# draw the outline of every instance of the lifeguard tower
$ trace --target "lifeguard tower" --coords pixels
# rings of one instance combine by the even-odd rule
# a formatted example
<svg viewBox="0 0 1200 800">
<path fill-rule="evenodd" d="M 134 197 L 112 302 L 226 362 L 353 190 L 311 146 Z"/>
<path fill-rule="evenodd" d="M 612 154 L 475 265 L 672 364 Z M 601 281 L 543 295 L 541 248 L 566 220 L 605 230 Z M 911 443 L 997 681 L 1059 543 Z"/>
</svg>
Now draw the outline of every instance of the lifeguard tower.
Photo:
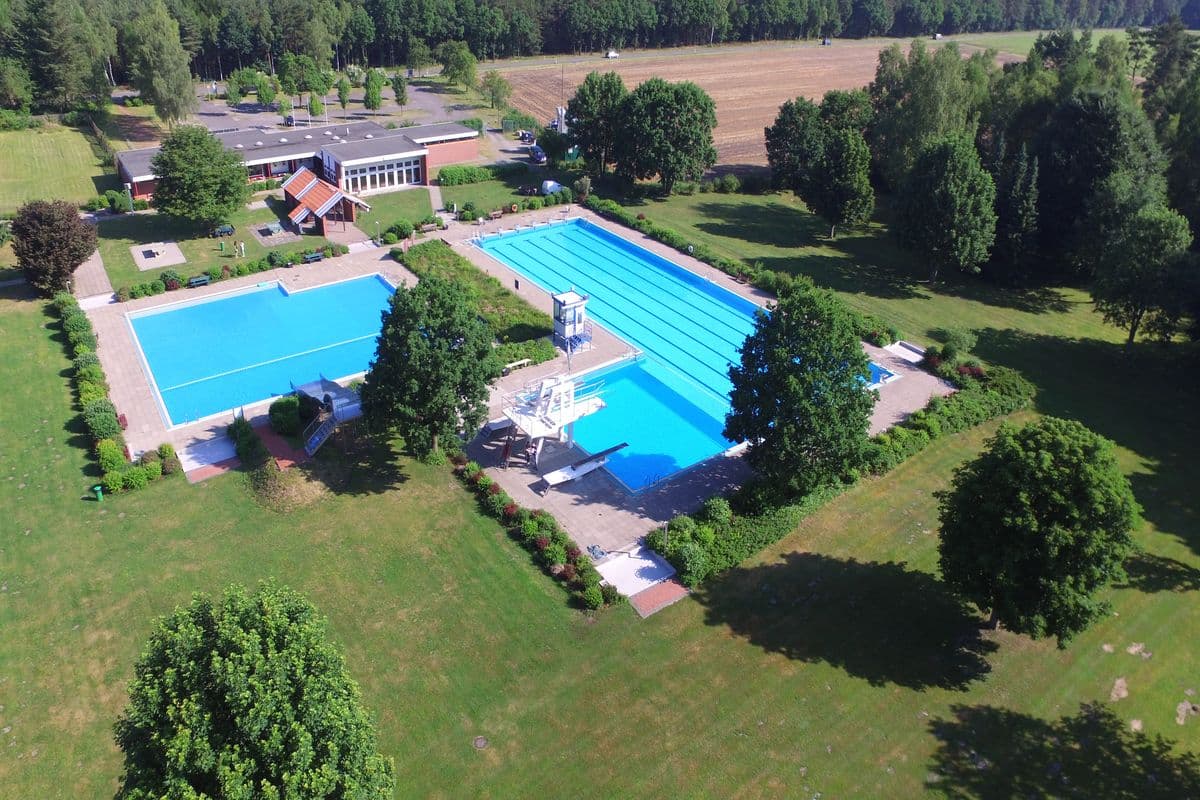
<svg viewBox="0 0 1200 800">
<path fill-rule="evenodd" d="M 553 319 L 555 340 L 568 354 L 568 372 L 570 368 L 570 357 L 572 353 L 590 349 L 592 338 L 592 326 L 587 317 L 586 306 L 589 297 L 581 295 L 573 289 L 566 292 L 552 295 L 553 305 Z"/>
</svg>

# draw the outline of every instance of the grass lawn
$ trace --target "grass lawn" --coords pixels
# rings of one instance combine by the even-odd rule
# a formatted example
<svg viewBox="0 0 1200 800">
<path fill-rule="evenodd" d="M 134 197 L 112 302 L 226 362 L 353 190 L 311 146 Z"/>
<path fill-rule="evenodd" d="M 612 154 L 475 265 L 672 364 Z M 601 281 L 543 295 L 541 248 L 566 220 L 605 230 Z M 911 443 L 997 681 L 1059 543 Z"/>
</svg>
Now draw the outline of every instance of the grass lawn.
<svg viewBox="0 0 1200 800">
<path fill-rule="evenodd" d="M 356 220 L 356 227 L 370 236 L 375 236 L 375 225 L 378 221 L 381 231 L 404 218 L 412 223 L 433 213 L 429 190 L 422 186 L 395 192 L 367 196 L 363 199 L 371 206 L 371 211 L 359 214 Z"/>
<path fill-rule="evenodd" d="M 21 272 L 17 264 L 17 260 L 12 248 L 11 240 L 0 246 L 0 281 L 3 281 L 21 277 Z"/>
<path fill-rule="evenodd" d="M 122 105 L 113 105 L 109 109 L 101 128 L 115 150 L 135 149 L 155 146 L 166 132 L 157 117 L 152 105 L 133 107 Z"/>
<path fill-rule="evenodd" d="M 442 187 L 442 197 L 447 207 L 456 202 L 461 209 L 467 202 L 473 202 L 477 209 L 488 211 L 508 207 L 515 202 L 519 202 L 526 198 L 516 192 L 517 188 L 523 185 L 534 185 L 540 188 L 543 181 L 549 179 L 557 180 L 569 189 L 574 180 L 578 178 L 578 173 L 561 173 L 541 167 L 530 165 L 528 171 L 510 176 L 503 179 L 485 181 L 479 183 Z"/>
<path fill-rule="evenodd" d="M 1008 53 L 1022 57 L 1027 56 L 1038 37 L 1050 31 L 1012 31 L 1010 32 L 982 33 L 966 33 L 950 36 L 945 40 L 982 48 L 991 48 L 1003 53 Z M 1093 44 L 1106 35 L 1112 34 L 1124 36 L 1124 29 L 1093 29 L 1092 34 Z"/>
<path fill-rule="evenodd" d="M 265 209 L 244 209 L 236 213 L 230 221 L 236 228 L 235 235 L 221 239 L 211 238 L 194 226 L 154 214 L 131 214 L 108 218 L 100 223 L 98 247 L 107 272 L 114 288 L 156 280 L 161 270 L 138 271 L 130 249 L 134 245 L 162 241 L 176 241 L 187 259 L 187 263 L 171 267 L 186 277 L 205 271 L 213 267 L 235 262 L 232 248 L 235 239 L 246 242 L 246 259 L 262 258 L 268 252 L 250 232 L 250 228 L 283 218 L 281 200 L 267 201 L 273 205 Z M 302 248 L 315 248 L 328 243 L 323 237 L 304 235 L 301 241 L 273 249 L 289 252 Z M 224 252 L 220 248 L 221 242 L 226 246 Z"/>
<path fill-rule="evenodd" d="M 1077 292 L 1016 300 L 951 280 L 934 292 L 917 280 L 922 269 L 877 236 L 850 236 L 828 245 L 812 236 L 806 215 L 787 197 L 697 196 L 644 205 L 650 219 L 688 231 L 729 255 L 811 273 L 855 304 L 898 322 L 917 339 L 938 325 L 959 324 L 978 331 L 982 357 L 1021 368 L 1040 386 L 1037 411 L 1075 417 L 1114 440 L 1145 512 L 1130 582 L 1108 593 L 1116 612 L 1062 650 L 1002 632 L 984 632 L 936 581 L 936 500 L 953 467 L 974 454 L 994 425 L 938 441 L 886 477 L 863 482 L 806 520 L 793 535 L 646 622 L 623 607 L 589 618 L 566 607 L 563 594 L 474 505 L 447 470 L 370 450 L 343 456 L 327 447 L 320 463 L 338 478 L 314 504 L 282 515 L 259 508 L 236 473 L 193 486 L 177 480 L 99 504 L 83 499 L 93 479 L 70 406 L 65 357 L 40 303 L 0 297 L 0 382 L 12 389 L 0 409 L 0 508 L 6 509 L 0 599 L 1 648 L 0 781 L 14 797 L 111 797 L 121 768 L 111 731 L 152 619 L 200 591 L 273 576 L 307 594 L 325 615 L 378 722 L 381 750 L 396 759 L 398 797 L 560 796 L 569 785 L 595 797 L 830 797 L 1189 796 L 1196 784 L 1178 785 L 1170 751 L 1139 750 L 1131 720 L 1187 749 L 1200 748 L 1200 724 L 1174 722 L 1200 662 L 1200 533 L 1192 455 L 1200 448 L 1184 348 L 1122 347 Z M 1124 677 L 1130 695 L 1112 704 L 1113 718 L 1085 719 L 1080 704 L 1108 701 L 1115 679 Z M 490 740 L 484 752 L 470 746 L 479 734 Z M 1151 657 L 1126 652 L 1138 643 Z"/>
<path fill-rule="evenodd" d="M 10 167 L 0 171 L 0 212 L 14 212 L 22 203 L 38 199 L 62 199 L 78 205 L 110 188 L 117 188 L 113 166 L 94 152 L 88 139 L 79 130 L 54 124 L 48 124 L 39 129 L 0 132 L 0 152 Z"/>
</svg>

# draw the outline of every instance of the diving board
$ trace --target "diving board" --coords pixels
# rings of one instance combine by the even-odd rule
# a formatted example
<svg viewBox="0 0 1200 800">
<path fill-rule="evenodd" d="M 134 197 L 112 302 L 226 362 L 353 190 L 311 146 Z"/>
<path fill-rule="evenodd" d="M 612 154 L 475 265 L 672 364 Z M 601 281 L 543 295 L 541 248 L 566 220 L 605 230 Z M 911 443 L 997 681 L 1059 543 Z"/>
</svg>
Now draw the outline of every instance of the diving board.
<svg viewBox="0 0 1200 800">
<path fill-rule="evenodd" d="M 549 489 L 580 478 L 598 469 L 606 464 L 608 456 L 628 446 L 628 443 L 622 443 L 588 456 L 560 469 L 544 474 L 543 479 Z"/>
</svg>

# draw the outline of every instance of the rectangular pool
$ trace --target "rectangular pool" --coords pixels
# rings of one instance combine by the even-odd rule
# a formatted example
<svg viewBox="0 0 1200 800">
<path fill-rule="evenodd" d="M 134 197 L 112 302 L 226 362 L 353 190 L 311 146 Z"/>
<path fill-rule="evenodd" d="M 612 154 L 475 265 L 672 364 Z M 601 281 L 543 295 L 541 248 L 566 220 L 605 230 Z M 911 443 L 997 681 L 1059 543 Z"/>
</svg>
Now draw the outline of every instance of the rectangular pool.
<svg viewBox="0 0 1200 800">
<path fill-rule="evenodd" d="M 372 275 L 291 293 L 276 281 L 202 300 L 128 314 L 128 318 L 151 381 L 170 425 L 179 425 L 293 391 L 291 387 L 323 376 L 335 380 L 365 371 L 373 357 L 384 311 L 394 290 L 380 275 Z"/>
<path fill-rule="evenodd" d="M 734 446 L 721 435 L 729 405 L 730 382 L 727 368 L 740 360 L 739 349 L 753 329 L 757 305 L 590 222 L 578 219 L 529 230 L 485 237 L 478 246 L 551 294 L 572 289 L 589 296 L 588 311 L 593 320 L 643 351 L 644 357 L 602 374 L 604 409 L 576 423 L 576 441 L 586 451 L 594 453 L 625 441 L 630 446 L 609 457 L 606 469 L 635 492 Z M 874 386 L 892 374 L 872 363 L 871 375 L 863 378 Z"/>
</svg>

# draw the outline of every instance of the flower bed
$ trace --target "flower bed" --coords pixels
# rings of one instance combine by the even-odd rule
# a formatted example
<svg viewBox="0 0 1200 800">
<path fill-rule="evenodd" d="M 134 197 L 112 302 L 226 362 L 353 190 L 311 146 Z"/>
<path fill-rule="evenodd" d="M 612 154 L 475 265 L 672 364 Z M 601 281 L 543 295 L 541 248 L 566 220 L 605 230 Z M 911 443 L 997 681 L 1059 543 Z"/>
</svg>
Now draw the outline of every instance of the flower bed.
<svg viewBox="0 0 1200 800">
<path fill-rule="evenodd" d="M 612 586 L 604 583 L 591 560 L 560 526 L 552 515 L 543 510 L 531 510 L 521 507 L 484 472 L 478 463 L 459 457 L 456 461 L 455 473 L 475 492 L 481 508 L 499 521 L 511 537 L 523 545 L 537 565 L 571 592 L 572 600 L 582 608 L 595 609 L 623 602 L 625 598 Z"/>
<path fill-rule="evenodd" d="M 102 484 L 107 492 L 114 493 L 142 488 L 160 477 L 179 473 L 183 470 L 172 445 L 165 443 L 143 454 L 137 463 L 130 463 L 126 456 L 128 451 L 122 435 L 123 422 L 108 396 L 109 387 L 95 351 L 96 339 L 92 325 L 71 293 L 58 293 L 51 303 L 60 317 L 62 329 L 66 337 L 68 353 L 72 358 L 72 376 L 82 417 L 93 442 L 93 450 L 103 474 Z"/>
</svg>

